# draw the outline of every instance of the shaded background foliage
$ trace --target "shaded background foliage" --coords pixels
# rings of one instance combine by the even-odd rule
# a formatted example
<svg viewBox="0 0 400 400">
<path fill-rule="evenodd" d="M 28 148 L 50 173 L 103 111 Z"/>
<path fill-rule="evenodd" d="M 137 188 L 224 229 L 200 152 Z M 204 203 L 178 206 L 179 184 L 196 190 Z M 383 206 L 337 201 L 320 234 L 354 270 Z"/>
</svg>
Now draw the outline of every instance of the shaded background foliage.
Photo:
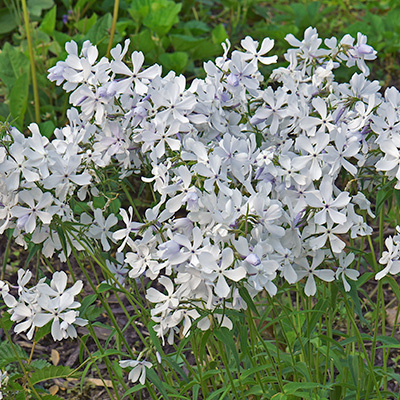
<svg viewBox="0 0 400 400">
<path fill-rule="evenodd" d="M 273 1 L 247 0 L 186 0 L 182 1 L 164 0 L 120 0 L 114 44 L 121 42 L 126 38 L 131 38 L 130 51 L 139 50 L 145 54 L 147 64 L 160 63 L 165 73 L 171 70 L 184 74 L 189 80 L 196 76 L 200 77 L 204 75 L 202 63 L 221 53 L 220 43 L 229 38 L 233 47 L 237 47 L 242 39 L 249 34 L 255 39 L 262 39 L 267 36 L 275 39 L 275 52 L 281 55 L 288 46 L 283 38 L 289 33 L 300 36 L 308 26 L 315 26 L 323 37 L 342 36 L 346 33 L 356 36 L 359 31 L 367 35 L 369 42 L 379 53 L 380 62 L 375 63 L 372 76 L 380 80 L 384 87 L 395 83 L 398 70 L 398 52 L 400 45 L 400 4 L 395 0 L 351 2 L 347 0 L 311 1 L 290 2 L 285 0 Z M 66 123 L 67 93 L 47 80 L 47 69 L 66 56 L 64 46 L 67 41 L 74 40 L 80 45 L 87 39 L 98 46 L 100 56 L 106 55 L 114 4 L 113 0 L 96 1 L 92 0 L 27 0 L 39 90 L 41 131 L 49 137 L 56 126 L 60 126 Z M 26 32 L 23 22 L 20 0 L 5 0 L 0 7 L 0 120 L 10 122 L 21 129 L 34 119 L 33 93 Z M 337 71 L 337 78 L 347 79 L 354 71 Z M 265 73 L 274 67 L 265 67 Z"/>
</svg>

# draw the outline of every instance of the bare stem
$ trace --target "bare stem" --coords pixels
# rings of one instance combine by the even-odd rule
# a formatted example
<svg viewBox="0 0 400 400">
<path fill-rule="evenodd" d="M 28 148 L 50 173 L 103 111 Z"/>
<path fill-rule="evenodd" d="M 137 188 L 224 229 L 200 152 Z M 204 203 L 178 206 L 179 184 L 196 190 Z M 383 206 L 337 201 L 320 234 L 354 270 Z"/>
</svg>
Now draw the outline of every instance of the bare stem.
<svg viewBox="0 0 400 400">
<path fill-rule="evenodd" d="M 36 72 L 35 62 L 33 50 L 32 40 L 30 32 L 29 22 L 29 18 L 28 13 L 26 0 L 21 0 L 22 4 L 24 20 L 27 38 L 28 44 L 29 57 L 31 69 L 32 80 L 34 100 L 35 118 L 37 123 L 40 123 L 40 108 L 38 86 Z M 20 122 L 23 123 L 23 121 Z"/>
<path fill-rule="evenodd" d="M 116 26 L 118 16 L 119 4 L 119 0 L 115 0 L 114 2 L 113 17 L 112 24 L 111 28 L 109 41 L 107 51 L 107 57 L 109 57 L 110 53 L 113 43 Z"/>
</svg>

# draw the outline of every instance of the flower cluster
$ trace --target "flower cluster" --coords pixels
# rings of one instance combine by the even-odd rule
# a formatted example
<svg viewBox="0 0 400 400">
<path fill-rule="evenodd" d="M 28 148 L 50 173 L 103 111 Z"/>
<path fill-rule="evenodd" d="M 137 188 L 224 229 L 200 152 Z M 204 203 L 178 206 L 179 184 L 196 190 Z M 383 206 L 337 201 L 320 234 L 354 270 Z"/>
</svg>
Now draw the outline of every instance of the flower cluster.
<svg viewBox="0 0 400 400">
<path fill-rule="evenodd" d="M 376 53 L 360 33 L 356 40 L 347 34 L 340 42 L 333 38 L 322 41 L 314 28 L 307 28 L 302 41 L 288 35 L 286 39 L 292 47 L 285 55 L 289 66 L 275 69 L 267 82 L 259 70 L 259 65 L 276 63 L 278 56 L 266 56 L 275 42 L 267 37 L 261 44 L 247 36 L 241 43 L 243 50 L 230 52 L 230 41 L 223 44 L 223 56 L 204 64 L 206 78 L 193 80 L 188 86 L 184 76 L 170 72 L 163 77 L 159 65 L 144 67 L 144 55 L 136 50 L 125 63 L 130 41 L 111 50 L 112 60 L 98 58 L 97 48 L 86 41 L 79 53 L 75 42 L 66 43 L 68 57 L 49 70 L 49 78 L 70 93 L 69 124 L 55 131 L 52 142 L 42 136 L 36 123 L 29 126 L 32 135 L 28 139 L 13 127 L 1 138 L 3 146 L 0 150 L 0 232 L 12 227 L 15 240 L 22 245 L 28 240 L 41 245 L 43 254 L 49 257 L 56 253 L 64 259 L 70 254 L 72 246 L 79 250 L 96 243 L 106 252 L 114 248 L 116 264 L 109 262 L 109 267 L 117 274 L 116 281 L 123 285 L 125 273 L 132 279 L 144 276 L 159 283 L 147 290 L 146 298 L 155 305 L 151 312 L 157 334 L 172 343 L 176 333 L 185 336 L 193 324 L 206 331 L 213 322 L 211 314 L 220 325 L 230 328 L 232 323 L 222 310 L 246 308 L 242 290 L 253 296 L 265 289 L 272 297 L 283 283 L 305 282 L 304 291 L 309 296 L 316 294 L 318 280 L 326 281 L 341 280 L 346 290 L 350 290 L 349 280 L 357 280 L 359 273 L 354 268 L 354 255 L 345 251 L 347 243 L 372 233 L 366 217 L 373 216 L 367 196 L 374 183 L 367 176 L 399 178 L 400 140 L 400 93 L 393 87 L 382 95 L 377 81 L 369 82 L 366 61 L 374 59 Z M 151 188 L 155 201 L 140 220 L 133 205 L 110 213 L 109 202 L 99 209 L 92 200 L 104 191 L 104 177 L 122 183 L 128 180 L 135 175 Z M 335 83 L 334 72 L 342 64 L 359 67 L 363 74 L 354 74 L 349 83 Z M 50 320 L 42 314 L 35 318 L 26 316 L 25 329 Z M 57 226 L 67 223 L 74 227 L 60 231 Z M 86 201 L 86 208 L 76 207 L 79 202 Z M 38 305 L 45 310 L 49 303 Z M 17 322 L 20 313 L 12 316 Z"/>
<path fill-rule="evenodd" d="M 75 325 L 82 326 L 86 325 L 87 321 L 79 317 L 79 311 L 80 303 L 73 299 L 82 289 L 83 285 L 82 281 L 78 281 L 71 287 L 67 289 L 67 277 L 66 273 L 62 271 L 54 273 L 49 286 L 45 281 L 46 278 L 42 278 L 36 285 L 30 288 L 26 287 L 32 277 L 32 273 L 28 270 L 19 269 L 18 274 L 18 300 L 11 294 L 9 285 L 0 280 L 1 293 L 4 301 L 9 309 L 8 311 L 11 315 L 11 321 L 15 321 L 17 324 L 14 329 L 15 333 L 27 332 L 28 339 L 32 339 L 36 328 L 42 327 L 52 321 L 51 332 L 52 336 L 55 341 L 65 339 L 69 337 L 73 338 L 77 337 Z"/>
</svg>

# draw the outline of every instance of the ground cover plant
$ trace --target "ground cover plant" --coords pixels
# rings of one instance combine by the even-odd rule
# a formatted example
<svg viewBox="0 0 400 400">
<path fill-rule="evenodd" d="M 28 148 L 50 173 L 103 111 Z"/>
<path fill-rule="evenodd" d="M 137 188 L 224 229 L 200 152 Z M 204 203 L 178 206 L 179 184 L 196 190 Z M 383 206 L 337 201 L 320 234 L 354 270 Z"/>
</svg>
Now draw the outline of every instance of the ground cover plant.
<svg viewBox="0 0 400 400">
<path fill-rule="evenodd" d="M 1 391 L 3 398 L 39 399 L 84 398 L 88 380 L 102 388 L 98 398 L 271 399 L 399 399 L 398 282 L 400 241 L 398 204 L 399 150 L 399 91 L 393 86 L 382 91 L 378 81 L 369 79 L 368 61 L 376 59 L 376 52 L 363 34 L 321 40 L 316 29 L 308 27 L 300 39 L 289 33 L 285 36 L 289 46 L 279 66 L 273 39 L 255 40 L 248 36 L 240 42 L 241 50 L 233 49 L 229 40 L 222 43 L 222 55 L 204 64 L 204 76 L 188 80 L 185 76 L 145 61 L 145 56 L 126 41 L 110 49 L 110 57 L 99 57 L 99 48 L 89 41 L 65 43 L 67 57 L 49 69 L 48 78 L 66 91 L 71 108 L 66 112 L 69 123 L 44 136 L 36 123 L 29 124 L 27 136 L 7 121 L 2 126 L 0 141 L 0 232 L 7 239 L 1 284 L 3 341 L 0 345 Z M 26 249 L 26 268 L 10 277 L 10 252 L 16 243 Z M 335 75 L 345 76 L 345 67 L 358 69 L 347 82 L 337 83 Z M 77 349 L 63 364 L 62 345 L 67 342 Z M 51 360 L 34 350 L 52 346 Z"/>
</svg>

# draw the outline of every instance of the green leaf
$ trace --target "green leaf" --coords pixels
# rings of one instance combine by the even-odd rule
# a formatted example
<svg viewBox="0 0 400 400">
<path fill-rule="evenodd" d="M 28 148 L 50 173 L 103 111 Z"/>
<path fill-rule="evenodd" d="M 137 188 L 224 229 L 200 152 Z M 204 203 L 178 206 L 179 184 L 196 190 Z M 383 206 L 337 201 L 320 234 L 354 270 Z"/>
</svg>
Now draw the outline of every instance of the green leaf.
<svg viewBox="0 0 400 400">
<path fill-rule="evenodd" d="M 381 279 L 383 284 L 388 283 L 393 291 L 398 301 L 400 301 L 400 291 L 399 286 L 395 279 L 391 276 L 388 276 L 388 275 Z"/>
<path fill-rule="evenodd" d="M 400 340 L 399 342 L 396 338 L 388 336 L 378 336 L 376 340 L 382 343 L 382 344 L 383 345 L 376 348 L 400 348 Z"/>
<path fill-rule="evenodd" d="M 233 339 L 233 335 L 231 331 L 224 327 L 221 327 L 221 328 L 214 330 L 214 336 L 231 351 L 232 355 L 234 357 L 238 370 L 240 367 L 239 356 Z"/>
<path fill-rule="evenodd" d="M 219 45 L 225 41 L 228 37 L 228 35 L 223 24 L 219 24 L 213 29 L 212 34 L 212 40 L 214 44 L 218 44 Z"/>
<path fill-rule="evenodd" d="M 66 378 L 70 376 L 72 371 L 74 371 L 72 369 L 66 366 L 49 366 L 49 367 L 42 368 L 44 369 L 34 371 L 31 376 L 30 380 L 32 384 L 37 384 L 37 383 L 46 381 L 51 379 L 60 378 Z"/>
<path fill-rule="evenodd" d="M 90 18 L 85 17 L 76 22 L 75 25 L 76 29 L 83 34 L 86 34 L 96 23 L 98 19 L 98 15 L 95 13 L 93 13 Z"/>
<path fill-rule="evenodd" d="M 29 85 L 29 74 L 22 74 L 16 81 L 10 93 L 9 100 L 11 116 L 18 121 L 17 125 L 21 126 L 23 125 L 24 117 L 26 111 L 28 99 Z"/>
<path fill-rule="evenodd" d="M 46 10 L 51 8 L 54 4 L 54 0 L 28 0 L 27 5 L 27 7 L 32 16 L 40 17 L 42 10 Z"/>
<path fill-rule="evenodd" d="M 308 390 L 319 389 L 324 386 L 321 385 L 321 384 L 313 382 L 290 382 L 284 386 L 285 392 L 287 394 L 293 394 L 298 391 L 301 390 L 301 391 Z"/>
<path fill-rule="evenodd" d="M 247 289 L 244 286 L 239 288 L 239 293 L 249 308 L 259 317 L 260 315 Z"/>
<path fill-rule="evenodd" d="M 73 39 L 70 36 L 62 32 L 55 30 L 53 34 L 54 37 L 60 47 L 64 48 L 65 45 L 65 43 Z"/>
<path fill-rule="evenodd" d="M 9 9 L 5 8 L 1 8 L 0 11 L 0 34 L 5 34 L 10 32 L 14 30 L 18 25 L 18 23 L 15 17 L 14 13 L 12 13 Z"/>
<path fill-rule="evenodd" d="M 49 139 L 53 133 L 55 129 L 55 126 L 53 122 L 51 121 L 47 121 L 40 123 L 39 126 L 41 134 Z"/>
<path fill-rule="evenodd" d="M 47 335 L 51 332 L 51 328 L 52 324 L 48 323 L 42 327 L 38 328 L 38 329 L 36 332 L 34 337 L 36 342 L 37 342 Z"/>
<path fill-rule="evenodd" d="M 150 11 L 143 20 L 143 24 L 147 27 L 152 30 L 160 36 L 165 36 L 169 32 L 173 25 L 179 22 L 178 15 L 182 7 L 181 3 L 178 4 L 172 1 L 166 0 L 159 0 L 151 3 L 151 7 Z"/>
<path fill-rule="evenodd" d="M 0 345 L 0 368 L 3 368 L 14 362 L 18 362 L 18 360 L 14 351 L 14 350 L 15 350 L 20 360 L 25 360 L 28 358 L 26 353 L 25 352 L 21 347 L 14 343 L 13 347 L 7 342 L 2 342 Z"/>
<path fill-rule="evenodd" d="M 55 28 L 56 18 L 56 12 L 57 8 L 55 5 L 52 9 L 47 12 L 43 19 L 39 29 L 51 36 L 53 33 Z"/>
<path fill-rule="evenodd" d="M 91 305 L 95 302 L 97 298 L 97 294 L 91 294 L 91 295 L 84 297 L 81 303 L 80 312 L 80 316 L 85 317 L 87 311 L 90 305 Z"/>
<path fill-rule="evenodd" d="M 149 14 L 151 6 L 151 0 L 132 0 L 131 5 L 131 7 L 128 11 L 132 18 L 132 19 L 141 23 L 145 17 Z"/>
<path fill-rule="evenodd" d="M 182 73 L 185 69 L 188 62 L 188 54 L 184 52 L 175 52 L 173 53 L 167 53 L 161 54 L 160 59 L 161 62 L 166 71 L 168 71 L 172 70 L 176 72 L 178 74 Z"/>
<path fill-rule="evenodd" d="M 15 83 L 16 79 L 22 75 L 25 75 L 29 73 L 29 59 L 21 52 L 17 49 L 13 47 L 10 43 L 6 42 L 0 54 L 0 78 L 8 88 L 10 92 Z"/>
<path fill-rule="evenodd" d="M 107 200 L 104 196 L 100 196 L 98 197 L 94 197 L 93 200 L 93 207 L 96 208 L 103 208 L 107 202 Z"/>
<path fill-rule="evenodd" d="M 152 382 L 157 389 L 158 389 L 161 394 L 163 399 L 169 399 L 168 393 L 167 392 L 164 386 L 165 385 L 161 380 L 153 369 L 147 369 L 146 373 L 148 378 L 150 382 Z"/>
<path fill-rule="evenodd" d="M 103 41 L 108 40 L 109 34 L 109 30 L 111 27 L 112 21 L 112 17 L 110 13 L 108 13 L 98 20 L 96 24 L 91 27 L 87 33 L 87 39 L 91 41 L 92 44 L 97 45 Z"/>
<path fill-rule="evenodd" d="M 114 286 L 112 286 L 106 283 L 102 283 L 98 286 L 97 291 L 99 293 L 103 293 L 110 290 L 112 291 L 118 289 Z"/>
</svg>

